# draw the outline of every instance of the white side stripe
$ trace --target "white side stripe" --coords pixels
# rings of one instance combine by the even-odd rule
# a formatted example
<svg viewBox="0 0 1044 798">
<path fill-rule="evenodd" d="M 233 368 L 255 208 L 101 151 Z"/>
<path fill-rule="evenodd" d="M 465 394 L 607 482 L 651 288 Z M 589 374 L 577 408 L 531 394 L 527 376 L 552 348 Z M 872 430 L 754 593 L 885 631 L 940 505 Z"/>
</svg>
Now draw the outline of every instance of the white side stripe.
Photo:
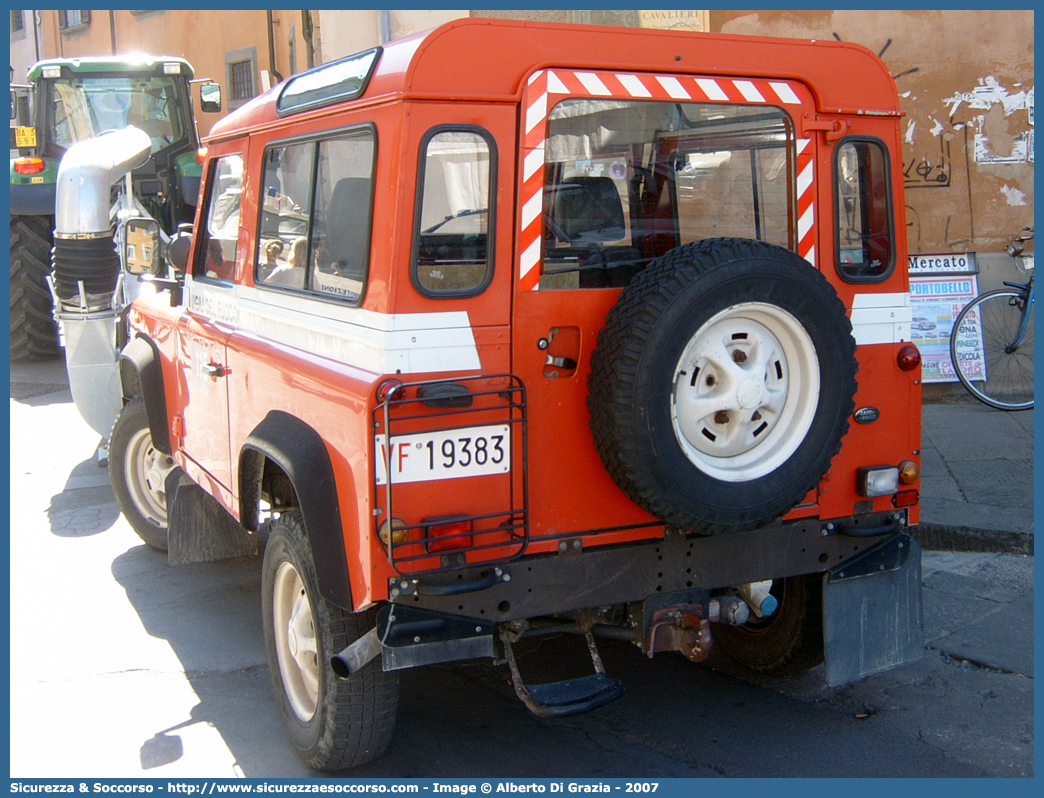
<svg viewBox="0 0 1044 798">
<path fill-rule="evenodd" d="M 653 96 L 651 93 L 638 77 L 634 75 L 618 74 L 616 77 L 631 96 L 648 98 Z"/>
<path fill-rule="evenodd" d="M 691 95 L 684 88 L 680 82 L 676 78 L 668 76 L 657 76 L 657 80 L 672 99 L 690 99 Z"/>
<path fill-rule="evenodd" d="M 527 181 L 539 170 L 543 168 L 545 151 L 542 146 L 530 151 L 525 157 L 523 167 L 523 181 Z"/>
<path fill-rule="evenodd" d="M 521 221 L 523 229 L 526 228 L 540 216 L 543 203 L 542 190 L 538 190 L 522 207 L 521 214 Z"/>
<path fill-rule="evenodd" d="M 788 83 L 770 82 L 769 85 L 783 103 L 793 105 L 800 104 L 800 100 Z"/>
<path fill-rule="evenodd" d="M 546 93 L 539 96 L 527 110 L 526 119 L 526 132 L 528 133 L 536 125 L 542 122 L 546 116 L 547 110 L 547 95 Z"/>
<path fill-rule="evenodd" d="M 186 278 L 186 304 L 194 313 L 210 316 L 235 316 L 237 333 L 275 342 L 377 374 L 394 373 L 398 370 L 405 374 L 411 373 L 479 370 L 480 362 L 468 314 L 464 311 L 410 314 L 385 314 L 343 306 L 302 295 L 293 295 L 245 286 L 213 286 Z"/>
<path fill-rule="evenodd" d="M 700 89 L 706 94 L 709 99 L 723 101 L 728 100 L 728 96 L 721 88 L 716 81 L 704 78 L 697 78 L 696 82 Z"/>
<path fill-rule="evenodd" d="M 547 89 L 548 93 L 563 94 L 568 94 L 569 90 L 554 71 L 548 71 L 548 78 Z"/>
<path fill-rule="evenodd" d="M 611 96 L 612 92 L 605 85 L 598 76 L 592 73 L 582 72 L 576 72 L 575 75 L 589 93 L 594 96 Z"/>
<path fill-rule="evenodd" d="M 765 102 L 765 98 L 758 90 L 752 82 L 743 80 L 735 80 L 734 84 L 748 102 L 757 103 Z"/>
</svg>

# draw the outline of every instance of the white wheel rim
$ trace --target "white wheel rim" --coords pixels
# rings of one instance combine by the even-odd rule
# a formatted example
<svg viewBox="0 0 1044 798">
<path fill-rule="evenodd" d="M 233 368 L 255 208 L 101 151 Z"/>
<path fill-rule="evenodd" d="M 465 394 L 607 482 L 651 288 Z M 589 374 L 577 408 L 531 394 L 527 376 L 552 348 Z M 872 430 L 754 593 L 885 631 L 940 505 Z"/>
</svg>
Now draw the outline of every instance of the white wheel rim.
<svg viewBox="0 0 1044 798">
<path fill-rule="evenodd" d="M 151 433 L 147 428 L 133 433 L 126 450 L 125 461 L 125 471 L 130 498 L 141 515 L 159 528 L 165 528 L 167 524 L 167 506 L 165 490 L 165 479 L 175 467 L 174 459 L 155 448 L 152 441 Z"/>
<path fill-rule="evenodd" d="M 286 695 L 295 714 L 303 722 L 311 721 L 317 708 L 319 687 L 319 663 L 314 618 L 303 582 L 296 568 L 290 562 L 282 562 L 276 573 L 273 588 L 273 620 L 276 650 L 280 674 Z"/>
<path fill-rule="evenodd" d="M 672 415 L 675 434 L 687 458 L 703 472 L 722 481 L 738 482 L 752 480 L 774 471 L 795 452 L 810 428 L 817 409 L 820 386 L 820 372 L 814 344 L 798 320 L 785 310 L 767 303 L 744 303 L 722 311 L 703 324 L 689 342 L 675 368 Z"/>
</svg>

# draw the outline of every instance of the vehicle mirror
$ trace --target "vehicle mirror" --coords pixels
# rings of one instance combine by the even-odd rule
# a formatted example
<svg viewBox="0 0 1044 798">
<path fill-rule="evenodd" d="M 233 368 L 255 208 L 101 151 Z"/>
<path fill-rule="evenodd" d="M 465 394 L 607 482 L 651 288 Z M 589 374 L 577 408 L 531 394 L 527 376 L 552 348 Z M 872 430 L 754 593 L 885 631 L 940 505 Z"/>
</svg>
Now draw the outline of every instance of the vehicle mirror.
<svg viewBox="0 0 1044 798">
<path fill-rule="evenodd" d="M 192 237 L 190 228 L 183 224 L 168 243 L 166 255 L 168 263 L 178 272 L 184 274 L 187 270 Z"/>
<path fill-rule="evenodd" d="M 202 83 L 200 88 L 201 112 L 216 113 L 221 111 L 221 86 L 215 82 Z"/>
<path fill-rule="evenodd" d="M 10 91 L 10 119 L 12 120 L 16 119 L 17 115 L 17 99 L 15 91 Z"/>
<path fill-rule="evenodd" d="M 160 250 L 161 246 L 161 234 L 158 222 L 153 219 L 140 217 L 126 220 L 123 225 L 123 264 L 127 271 L 135 275 L 148 274 L 163 276 L 165 270 Z"/>
</svg>

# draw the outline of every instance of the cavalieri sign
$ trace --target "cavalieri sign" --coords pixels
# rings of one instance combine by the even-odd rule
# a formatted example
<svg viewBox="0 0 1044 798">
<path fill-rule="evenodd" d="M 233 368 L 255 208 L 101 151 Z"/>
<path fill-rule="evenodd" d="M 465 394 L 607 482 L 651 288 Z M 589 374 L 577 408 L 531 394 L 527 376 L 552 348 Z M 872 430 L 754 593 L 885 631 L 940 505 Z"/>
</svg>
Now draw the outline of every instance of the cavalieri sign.
<svg viewBox="0 0 1044 798">
<path fill-rule="evenodd" d="M 642 28 L 704 32 L 709 31 L 709 10 L 639 10 L 637 13 L 639 17 L 639 23 Z"/>
</svg>

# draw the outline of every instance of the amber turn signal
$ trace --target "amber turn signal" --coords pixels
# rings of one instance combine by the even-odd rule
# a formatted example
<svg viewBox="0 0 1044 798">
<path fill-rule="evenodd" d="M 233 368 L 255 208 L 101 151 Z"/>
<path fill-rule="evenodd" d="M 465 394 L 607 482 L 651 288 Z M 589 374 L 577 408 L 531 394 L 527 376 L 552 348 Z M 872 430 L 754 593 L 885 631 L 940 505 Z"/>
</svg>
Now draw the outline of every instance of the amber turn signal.
<svg viewBox="0 0 1044 798">
<path fill-rule="evenodd" d="M 389 527 L 391 528 L 391 540 L 393 544 L 399 544 L 405 542 L 407 538 L 406 523 L 397 518 L 392 518 L 390 525 L 388 520 L 385 520 L 380 526 L 378 533 L 381 542 L 386 546 L 388 545 Z"/>
<path fill-rule="evenodd" d="M 900 463 L 899 468 L 899 483 L 905 485 L 910 485 L 915 483 L 919 478 L 919 468 L 915 462 L 907 460 Z"/>
</svg>

